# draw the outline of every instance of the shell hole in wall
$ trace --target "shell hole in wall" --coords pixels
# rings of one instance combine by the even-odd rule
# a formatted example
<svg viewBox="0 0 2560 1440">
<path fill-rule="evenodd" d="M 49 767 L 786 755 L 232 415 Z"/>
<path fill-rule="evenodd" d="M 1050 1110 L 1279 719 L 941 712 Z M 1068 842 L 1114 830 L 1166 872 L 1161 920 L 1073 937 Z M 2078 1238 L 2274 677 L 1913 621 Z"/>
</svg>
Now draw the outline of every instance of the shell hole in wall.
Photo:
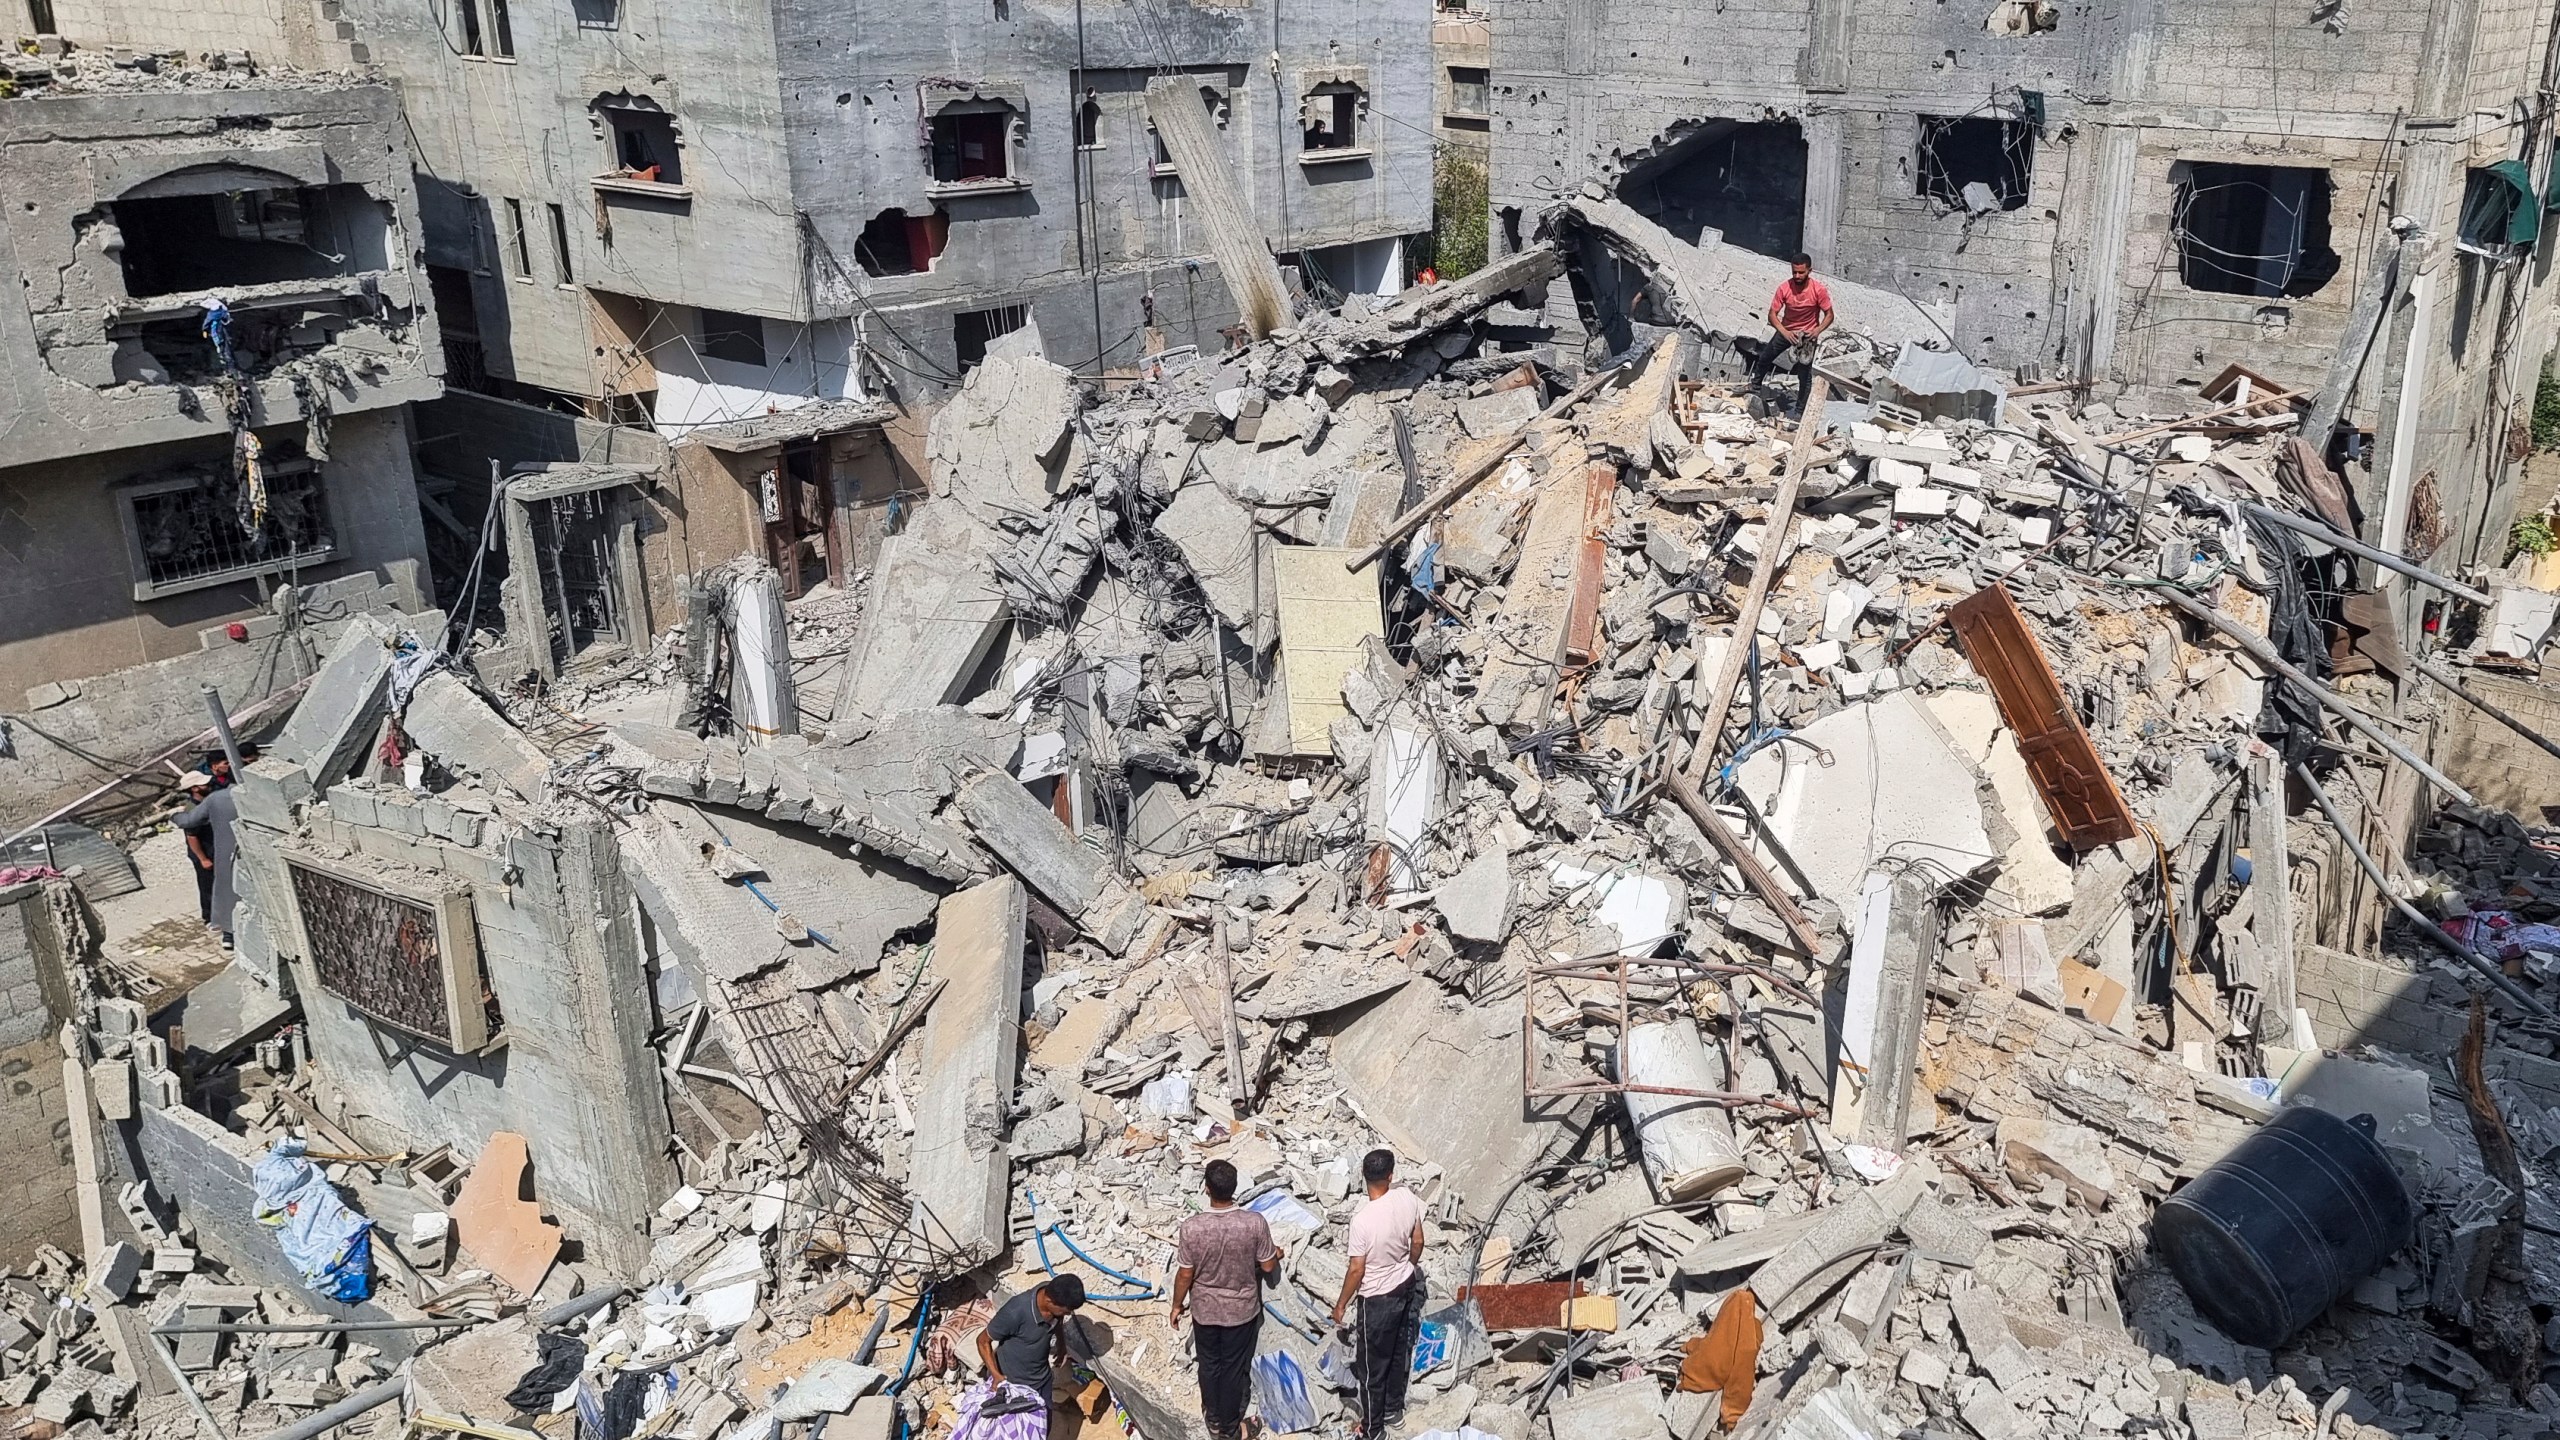
<svg viewBox="0 0 2560 1440">
<path fill-rule="evenodd" d="M 913 216 L 898 208 L 884 210 L 867 222 L 855 245 L 855 259 L 864 273 L 875 277 L 929 272 L 947 245 L 949 230 L 948 212 L 938 207 L 923 216 Z"/>
</svg>

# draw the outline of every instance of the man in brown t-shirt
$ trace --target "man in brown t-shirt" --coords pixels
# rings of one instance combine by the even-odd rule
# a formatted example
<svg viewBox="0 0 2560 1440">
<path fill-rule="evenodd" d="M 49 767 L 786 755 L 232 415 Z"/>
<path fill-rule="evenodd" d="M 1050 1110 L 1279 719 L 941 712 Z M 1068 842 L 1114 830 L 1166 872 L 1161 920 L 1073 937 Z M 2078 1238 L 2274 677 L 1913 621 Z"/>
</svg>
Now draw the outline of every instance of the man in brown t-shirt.
<svg viewBox="0 0 2560 1440">
<path fill-rule="evenodd" d="M 1175 1279 L 1171 1299 L 1171 1320 L 1178 1328 L 1187 1302 L 1195 1301 L 1193 1335 L 1204 1419 L 1213 1440 L 1237 1440 L 1241 1436 L 1262 1311 L 1261 1277 L 1276 1270 L 1278 1253 L 1264 1216 L 1235 1205 L 1238 1175 L 1230 1161 L 1213 1160 L 1203 1170 L 1209 1208 L 1186 1219 L 1178 1229 Z"/>
</svg>

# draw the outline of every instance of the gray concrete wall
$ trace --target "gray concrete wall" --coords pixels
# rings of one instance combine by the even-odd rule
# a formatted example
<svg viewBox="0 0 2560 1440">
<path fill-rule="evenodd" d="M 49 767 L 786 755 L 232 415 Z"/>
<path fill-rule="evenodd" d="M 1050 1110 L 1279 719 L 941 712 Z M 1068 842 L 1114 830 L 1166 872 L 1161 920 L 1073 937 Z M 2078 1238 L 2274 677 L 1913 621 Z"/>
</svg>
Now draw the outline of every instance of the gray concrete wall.
<svg viewBox="0 0 2560 1440">
<path fill-rule="evenodd" d="M 74 1170 L 62 1048 L 58 1037 L 67 990 L 44 885 L 32 884 L 0 890 L 0 1150 L 10 1161 L 0 1172 L 0 1263 L 24 1268 L 40 1245 L 50 1244 L 76 1256 L 82 1248 L 74 1197 Z"/>
<path fill-rule="evenodd" d="M 120 352 L 108 329 L 110 318 L 198 313 L 199 291 L 134 299 L 112 248 L 122 237 L 115 206 L 141 189 L 194 186 L 208 169 L 228 170 L 247 183 L 362 186 L 366 200 L 347 209 L 353 225 L 388 227 L 366 241 L 383 246 L 380 268 L 362 269 L 361 246 L 327 235 L 349 257 L 340 275 L 279 286 L 224 286 L 236 312 L 280 301 L 265 292 L 343 295 L 344 328 L 308 356 L 338 368 L 304 377 L 325 389 L 329 410 L 341 416 L 429 398 L 440 392 L 441 352 L 416 255 L 420 228 L 394 92 L 386 86 L 344 83 L 214 88 L 201 82 L 133 92 L 25 96 L 0 105 L 0 191 L 12 199 L 0 216 L 0 271 L 28 279 L 0 309 L 0 480 L 31 464 L 109 449 L 228 434 L 230 425 L 212 384 L 130 382 L 135 351 Z M 291 376 L 281 366 L 257 375 L 252 415 L 259 424 L 284 425 L 305 415 Z M 145 228 L 129 204 L 121 217 L 142 238 Z"/>
<path fill-rule="evenodd" d="M 335 5 L 296 0 L 200 0 L 182 5 L 136 5 L 130 0 L 52 0 L 56 31 L 72 43 L 91 48 L 122 46 L 153 52 L 246 52 L 260 66 L 287 64 L 302 68 L 340 68 L 363 62 L 363 47 L 351 44 L 350 30 L 330 14 Z"/>
<path fill-rule="evenodd" d="M 393 615 L 414 605 L 423 566 L 406 558 L 377 570 L 362 569 L 310 587 L 306 620 L 289 636 L 266 610 L 232 603 L 205 617 L 209 630 L 166 634 L 167 658 L 84 676 L 80 667 L 118 656 L 126 628 L 150 624 L 148 615 L 96 627 L 88 648 L 62 635 L 24 637 L 25 643 L 0 650 L 0 670 L 18 685 L 0 719 L 8 725 L 15 754 L 0 760 L 0 834 L 32 821 L 210 725 L 200 686 L 213 683 L 235 712 L 317 670 L 349 614 Z M 165 771 L 156 772 L 116 794 L 125 803 L 160 803 L 172 798 Z M 231 642 L 220 625 L 227 614 L 244 615 L 251 639 Z M 75 550 L 64 550 L 59 565 L 96 564 Z M 0 598 L 0 619 L 15 609 Z M 17 573 L 0 566 L 0 584 Z"/>
<path fill-rule="evenodd" d="M 303 812 L 309 836 L 289 838 L 279 796 L 243 794 L 242 865 L 252 897 L 275 921 L 266 927 L 303 1000 L 306 1027 L 325 1082 L 348 1100 L 357 1133 L 418 1150 L 449 1143 L 460 1156 L 473 1156 L 495 1130 L 522 1133 L 531 1144 L 537 1194 L 603 1262 L 626 1274 L 635 1272 L 648 1247 L 637 1225 L 675 1186 L 665 1152 L 668 1120 L 647 1035 L 653 1022 L 646 970 L 634 930 L 633 901 L 614 864 L 611 840 L 576 821 L 543 836 L 492 819 L 456 827 L 445 801 L 422 805 L 399 793 L 339 787 Z M 444 875 L 469 884 L 485 974 L 504 1015 L 507 1044 L 483 1056 L 461 1056 L 374 1022 L 318 988 L 299 951 L 283 857 L 299 849 L 355 855 L 358 863 Z"/>
<path fill-rule="evenodd" d="M 783 319 L 804 317 L 773 33 L 762 0 L 621 0 L 614 28 L 584 27 L 578 14 L 601 7 L 553 3 L 511 5 L 513 59 L 463 56 L 450 5 L 424 6 L 401 0 L 344 0 L 344 9 L 374 59 L 399 81 L 407 105 L 420 179 L 435 226 L 430 249 L 440 264 L 468 263 L 492 374 L 581 396 L 603 394 L 581 285 L 664 304 L 703 305 Z M 642 198 L 593 187 L 612 159 L 593 100 L 624 91 L 649 98 L 675 117 L 686 198 Z M 569 224 L 570 278 L 564 283 L 552 251 L 547 206 L 557 204 Z M 530 274 L 520 274 L 511 257 L 510 198 L 527 216 Z"/>
<path fill-rule="evenodd" d="M 2409 484 L 2430 473 L 2446 534 L 2429 551 L 2445 566 L 2498 563 L 2518 481 L 2502 443 L 2560 322 L 2543 256 L 2503 266 L 2454 252 L 2465 170 L 2513 155 L 2521 132 L 2501 118 L 2529 100 L 2552 21 L 2550 0 L 2440 0 L 2361 17 L 2334 33 L 2307 14 L 2245 25 L 2201 0 L 2168 0 L 2101 13 L 2064 7 L 2056 31 L 2014 38 L 1984 31 L 1984 8 L 1805 0 L 1735 10 L 1704 0 L 1667 5 L 1598 0 L 1497 0 L 1493 28 L 1493 205 L 1527 234 L 1544 204 L 1590 177 L 1614 183 L 1704 124 L 1775 119 L 1798 123 L 1806 143 L 1803 243 L 1822 271 L 1901 293 L 1940 312 L 1960 349 L 2031 379 L 2086 377 L 2142 407 L 2192 404 L 2196 386 L 2235 362 L 2290 386 L 2321 384 L 2395 211 L 2424 227 L 2431 300 L 2396 306 L 2356 388 L 2348 419 L 2389 434 L 2413 354 L 2423 358 Z M 2326 167 L 2337 274 L 2305 296 L 2253 297 L 2192 288 L 2181 280 L 2173 228 L 2180 161 Z M 1969 218 L 1921 195 L 1917 172 L 1922 116 L 2023 116 L 2025 92 L 2040 94 L 2046 111 L 2023 206 Z M 2369 539 L 2383 538 L 2411 508 L 2379 471 L 2349 477 L 2365 496 Z"/>
</svg>

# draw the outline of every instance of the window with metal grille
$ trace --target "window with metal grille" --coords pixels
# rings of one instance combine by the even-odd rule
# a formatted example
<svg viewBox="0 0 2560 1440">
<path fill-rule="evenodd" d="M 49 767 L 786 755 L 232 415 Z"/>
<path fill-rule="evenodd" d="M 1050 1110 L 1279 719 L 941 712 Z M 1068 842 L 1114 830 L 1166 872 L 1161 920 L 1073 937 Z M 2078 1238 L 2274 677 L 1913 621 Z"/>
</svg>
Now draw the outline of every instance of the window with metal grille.
<svg viewBox="0 0 2560 1440">
<path fill-rule="evenodd" d="M 287 864 L 308 961 L 320 986 L 371 1018 L 438 1043 L 473 1050 L 499 1031 L 502 1021 L 495 996 L 482 984 L 466 898 L 446 895 L 437 901 L 397 895 L 291 860 Z"/>
<path fill-rule="evenodd" d="M 193 467 L 126 488 L 119 496 L 126 521 L 135 599 L 148 599 L 325 561 L 336 552 L 321 474 L 308 458 L 270 453 L 259 461 L 260 486 L 250 487 L 228 465 Z"/>
</svg>

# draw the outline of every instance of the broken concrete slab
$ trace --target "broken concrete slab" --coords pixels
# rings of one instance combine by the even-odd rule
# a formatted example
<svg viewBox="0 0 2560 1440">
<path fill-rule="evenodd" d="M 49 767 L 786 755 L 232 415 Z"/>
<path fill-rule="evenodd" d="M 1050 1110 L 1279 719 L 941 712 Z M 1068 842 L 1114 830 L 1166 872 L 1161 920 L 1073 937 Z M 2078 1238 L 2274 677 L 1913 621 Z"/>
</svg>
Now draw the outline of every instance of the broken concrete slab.
<svg viewBox="0 0 2560 1440">
<path fill-rule="evenodd" d="M 1409 984 L 1349 1022 L 1333 1037 L 1332 1068 L 1354 1101 L 1400 1153 L 1440 1164 L 1449 1186 L 1471 1213 L 1483 1217 L 1513 1178 L 1535 1161 L 1574 1113 L 1569 1100 L 1522 1100 L 1520 1017 L 1516 1006 L 1458 1006 L 1435 985 Z"/>
<path fill-rule="evenodd" d="M 525 1137 L 511 1132 L 493 1132 L 484 1144 L 450 1210 L 458 1243 L 476 1262 L 522 1295 L 536 1293 L 558 1254 L 564 1234 L 561 1225 L 544 1220 L 539 1202 L 524 1198 L 532 1165 Z"/>
<path fill-rule="evenodd" d="M 1845 914 L 1857 912 L 1864 877 L 1881 859 L 1922 860 L 1960 876 L 1999 858 L 1985 829 L 1978 789 L 1980 778 L 1917 696 L 1897 690 L 1879 699 L 1846 707 L 1794 732 L 1832 756 L 1830 765 L 1810 762 L 1791 747 L 1769 746 L 1744 763 L 1737 785 L 1761 820 L 1748 837 L 1754 849 L 1785 883 L 1800 875 L 1815 896 L 1832 902 Z"/>
<path fill-rule="evenodd" d="M 1670 1432 L 1660 1413 L 1662 1394 L 1659 1384 L 1647 1375 L 1609 1385 L 1579 1390 L 1552 1401 L 1547 1413 L 1555 1440 L 1669 1440 Z"/>
<path fill-rule="evenodd" d="M 1995 1138 L 2005 1170 L 2021 1185 L 2038 1189 L 2047 1177 L 2061 1182 L 2092 1211 L 2102 1210 L 2117 1188 L 2118 1178 L 2103 1136 L 2086 1127 L 2042 1116 L 2012 1115 L 2001 1118 Z"/>
<path fill-rule="evenodd" d="M 1009 774 L 994 771 L 962 786 L 955 798 L 956 808 L 978 839 L 1039 894 L 1114 954 L 1122 953 L 1133 939 L 1146 908 L 1143 900 L 1116 881 L 1102 855 L 1081 845 L 1058 819 Z"/>
<path fill-rule="evenodd" d="M 1259 650 L 1277 632 L 1264 604 L 1274 594 L 1265 543 L 1250 511 L 1227 497 L 1214 482 L 1194 481 L 1184 485 L 1153 521 L 1153 528 L 1175 546 L 1221 620 Z"/>
<path fill-rule="evenodd" d="M 861 630 L 846 665 L 834 712 L 834 733 L 851 740 L 889 717 L 964 700 L 966 687 L 1001 638 L 1011 613 L 1009 601 L 995 582 L 992 558 L 1003 546 L 961 504 L 920 506 L 907 529 L 882 541 Z"/>
<path fill-rule="evenodd" d="M 934 496 L 951 498 L 968 508 L 981 525 L 992 527 L 1009 518 L 1034 519 L 1047 509 L 1059 489 L 1061 464 L 1068 458 L 1081 391 L 1072 372 L 1035 355 L 1001 356 L 991 353 L 969 372 L 958 390 L 936 411 L 928 429 L 926 447 Z"/>
<path fill-rule="evenodd" d="M 1011 1175 L 1006 1132 L 1018 1047 L 1027 897 L 1023 883 L 1001 875 L 946 897 L 938 911 L 932 970 L 947 986 L 925 1020 L 921 1069 L 932 1080 L 916 1099 L 911 1184 L 920 1239 L 955 1270 L 968 1268 L 999 1253 L 1006 1244 Z"/>
<path fill-rule="evenodd" d="M 323 790 L 350 772 L 373 740 L 386 711 L 388 679 L 396 656 L 390 645 L 395 633 L 390 626 L 369 614 L 353 616 L 269 750 L 270 756 L 303 766 L 314 790 Z"/>
<path fill-rule="evenodd" d="M 1246 201 L 1219 130 L 1201 103 L 1199 87 L 1193 77 L 1178 75 L 1159 75 L 1149 82 L 1145 103 L 1155 131 L 1182 176 L 1182 188 L 1189 199 L 1186 213 L 1205 225 L 1210 250 L 1217 258 L 1219 276 L 1232 294 L 1239 319 L 1248 334 L 1257 339 L 1290 322 L 1292 312 L 1285 283 L 1252 207 Z"/>
<path fill-rule="evenodd" d="M 1434 903 L 1454 939 L 1473 943 L 1498 944 L 1510 933 L 1515 890 L 1508 855 L 1497 847 L 1478 854 L 1454 876 L 1440 884 Z"/>
<path fill-rule="evenodd" d="M 2057 855 L 2048 836 L 2052 825 L 2012 732 L 2001 723 L 1997 703 L 1985 693 L 1945 689 L 1929 696 L 1927 704 L 1961 754 L 1991 780 L 2000 816 L 2014 835 L 2003 851 L 1999 874 L 1992 885 L 2016 910 L 2027 915 L 2050 915 L 2069 907 L 2073 892 L 2073 867 Z"/>
<path fill-rule="evenodd" d="M 414 747 L 452 771 L 506 788 L 527 801 L 540 800 L 550 761 L 525 736 L 472 691 L 459 676 L 449 671 L 436 671 L 417 684 L 400 726 Z"/>
</svg>

